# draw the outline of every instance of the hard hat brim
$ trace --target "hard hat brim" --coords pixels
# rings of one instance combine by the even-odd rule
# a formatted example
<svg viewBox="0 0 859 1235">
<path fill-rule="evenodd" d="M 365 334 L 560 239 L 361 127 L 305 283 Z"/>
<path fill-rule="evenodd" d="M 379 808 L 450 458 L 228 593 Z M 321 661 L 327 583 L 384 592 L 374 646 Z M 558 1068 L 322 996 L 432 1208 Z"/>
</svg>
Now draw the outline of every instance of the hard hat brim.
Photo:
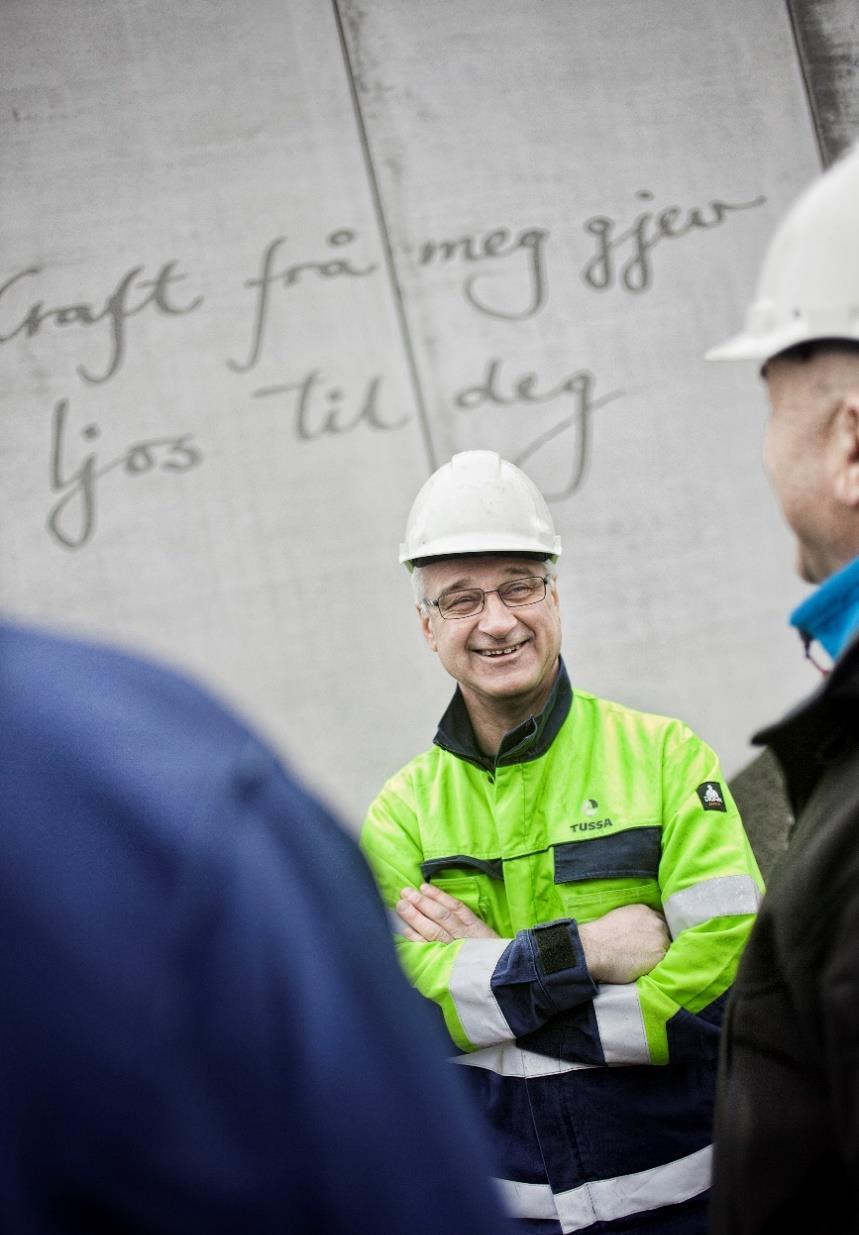
<svg viewBox="0 0 859 1235">
<path fill-rule="evenodd" d="M 722 343 L 711 348 L 704 353 L 704 359 L 709 361 L 730 360 L 761 360 L 766 358 L 766 349 L 761 347 L 759 340 L 750 338 L 743 334 L 731 337 Z"/>
<path fill-rule="evenodd" d="M 792 347 L 802 344 L 825 340 L 842 339 L 855 342 L 859 341 L 859 336 L 845 332 L 821 329 L 811 332 L 805 324 L 798 324 L 762 334 L 740 333 L 704 353 L 705 360 L 750 360 L 765 361 Z"/>
<path fill-rule="evenodd" d="M 417 560 L 434 557 L 474 556 L 484 554 L 539 554 L 554 561 L 561 555 L 562 549 L 560 536 L 554 534 L 550 545 L 535 537 L 508 535 L 501 537 L 496 532 L 483 535 L 469 533 L 465 535 L 459 534 L 435 538 L 416 547 L 410 547 L 405 543 L 400 543 L 399 558 L 400 563 L 406 565 Z"/>
</svg>

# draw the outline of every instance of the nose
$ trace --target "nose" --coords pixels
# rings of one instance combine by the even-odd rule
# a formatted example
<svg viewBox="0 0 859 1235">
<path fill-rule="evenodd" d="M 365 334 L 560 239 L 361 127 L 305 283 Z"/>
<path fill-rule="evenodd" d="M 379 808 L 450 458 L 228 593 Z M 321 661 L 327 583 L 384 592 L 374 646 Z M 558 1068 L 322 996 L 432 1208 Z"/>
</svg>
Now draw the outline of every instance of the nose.
<svg viewBox="0 0 859 1235">
<path fill-rule="evenodd" d="M 479 628 L 481 632 L 494 639 L 502 639 L 514 628 L 518 620 L 513 611 L 505 606 L 496 592 L 490 592 L 485 595 L 484 609 L 480 615 Z"/>
</svg>

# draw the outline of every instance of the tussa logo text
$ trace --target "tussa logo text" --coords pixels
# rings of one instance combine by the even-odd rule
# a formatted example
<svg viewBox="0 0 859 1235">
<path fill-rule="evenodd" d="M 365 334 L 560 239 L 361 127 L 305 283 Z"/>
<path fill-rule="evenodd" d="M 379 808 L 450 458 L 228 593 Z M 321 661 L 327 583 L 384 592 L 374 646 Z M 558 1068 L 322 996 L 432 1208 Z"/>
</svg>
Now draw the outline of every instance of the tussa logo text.
<svg viewBox="0 0 859 1235">
<path fill-rule="evenodd" d="M 613 826 L 613 821 L 610 817 L 598 820 L 590 820 L 582 821 L 569 825 L 572 831 L 584 832 L 603 829 Z"/>
</svg>

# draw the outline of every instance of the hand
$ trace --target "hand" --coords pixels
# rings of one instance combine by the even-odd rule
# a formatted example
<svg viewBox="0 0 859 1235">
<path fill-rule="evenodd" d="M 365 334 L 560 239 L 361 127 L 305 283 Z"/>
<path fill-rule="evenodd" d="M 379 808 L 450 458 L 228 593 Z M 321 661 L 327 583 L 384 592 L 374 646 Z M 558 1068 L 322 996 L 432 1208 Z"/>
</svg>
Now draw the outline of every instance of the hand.
<svg viewBox="0 0 859 1235">
<path fill-rule="evenodd" d="M 579 925 L 579 932 L 589 972 L 594 981 L 615 984 L 629 983 L 653 969 L 665 957 L 670 941 L 665 921 L 661 914 L 642 904 L 634 904 L 618 908 L 591 922 Z"/>
<path fill-rule="evenodd" d="M 409 887 L 404 888 L 395 908 L 406 927 L 404 936 L 411 941 L 430 942 L 450 942 L 456 939 L 469 938 L 496 938 L 500 937 L 462 902 L 433 885 L 424 883 L 418 891 Z"/>
</svg>

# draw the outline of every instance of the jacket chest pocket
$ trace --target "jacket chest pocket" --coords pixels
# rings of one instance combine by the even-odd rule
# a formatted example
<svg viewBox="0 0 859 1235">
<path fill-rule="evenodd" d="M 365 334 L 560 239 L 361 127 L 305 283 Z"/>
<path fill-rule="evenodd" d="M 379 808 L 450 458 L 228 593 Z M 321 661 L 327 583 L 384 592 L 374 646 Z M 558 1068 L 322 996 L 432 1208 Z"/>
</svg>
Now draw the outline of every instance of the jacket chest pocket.
<svg viewBox="0 0 859 1235">
<path fill-rule="evenodd" d="M 449 857 L 425 860 L 420 867 L 425 879 L 436 887 L 461 901 L 484 921 L 488 921 L 491 913 L 491 898 L 486 894 L 487 884 L 490 880 L 498 880 L 503 888 L 502 862 L 496 859 L 480 859 L 464 855 L 458 855 Z"/>
<path fill-rule="evenodd" d="M 661 850 L 661 827 L 645 826 L 601 836 L 554 845 L 554 881 L 566 912 L 571 916 L 599 916 L 613 908 L 632 903 L 644 903 L 657 910 L 661 907 L 658 879 L 658 873 Z"/>
<path fill-rule="evenodd" d="M 483 894 L 482 882 L 479 877 L 447 872 L 443 874 L 434 874 L 430 881 L 433 886 L 455 898 L 463 903 L 485 922 L 489 915 L 489 906 L 487 898 Z"/>
</svg>

